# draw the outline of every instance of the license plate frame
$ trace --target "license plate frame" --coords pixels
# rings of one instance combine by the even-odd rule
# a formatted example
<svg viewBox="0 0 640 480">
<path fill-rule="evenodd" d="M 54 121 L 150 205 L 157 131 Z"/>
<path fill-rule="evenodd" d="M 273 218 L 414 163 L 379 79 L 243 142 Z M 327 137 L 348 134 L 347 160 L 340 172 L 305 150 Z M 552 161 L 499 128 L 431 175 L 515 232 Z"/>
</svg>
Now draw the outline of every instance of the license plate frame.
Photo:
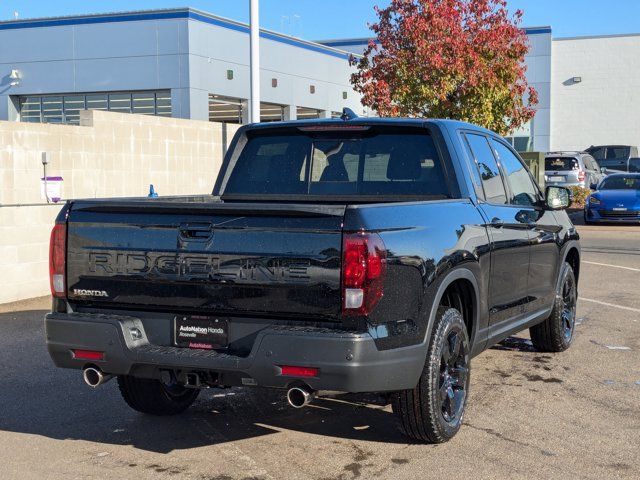
<svg viewBox="0 0 640 480">
<path fill-rule="evenodd" d="M 210 350 L 227 348 L 228 344 L 228 336 L 229 324 L 228 319 L 214 316 L 188 315 L 175 315 L 173 325 L 173 335 L 174 345 L 179 348 L 202 349 Z"/>
</svg>

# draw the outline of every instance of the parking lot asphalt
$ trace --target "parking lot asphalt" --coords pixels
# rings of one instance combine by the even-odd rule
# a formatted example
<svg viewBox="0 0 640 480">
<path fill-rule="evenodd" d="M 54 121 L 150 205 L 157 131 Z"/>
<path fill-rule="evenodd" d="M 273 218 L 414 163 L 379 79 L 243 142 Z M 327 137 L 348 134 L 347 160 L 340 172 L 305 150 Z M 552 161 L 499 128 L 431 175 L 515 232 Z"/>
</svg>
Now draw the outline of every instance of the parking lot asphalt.
<svg viewBox="0 0 640 480">
<path fill-rule="evenodd" d="M 475 358 L 472 363 L 472 384 L 465 425 L 452 442 L 438 446 L 411 444 L 397 431 L 391 409 L 375 396 L 343 396 L 321 399 L 301 411 L 287 407 L 281 394 L 269 391 L 236 389 L 205 391 L 185 415 L 169 418 L 152 418 L 131 411 L 120 398 L 115 380 L 94 391 L 85 386 L 79 372 L 54 369 L 45 350 L 42 319 L 50 302 L 45 298 L 0 307 L 0 479 L 84 479 L 103 478 L 231 480 L 260 479 L 323 479 L 532 478 L 640 479 L 640 227 L 608 226 L 579 226 L 583 248 L 577 330 L 573 346 L 563 354 L 542 354 L 531 348 L 526 331 Z"/>
</svg>

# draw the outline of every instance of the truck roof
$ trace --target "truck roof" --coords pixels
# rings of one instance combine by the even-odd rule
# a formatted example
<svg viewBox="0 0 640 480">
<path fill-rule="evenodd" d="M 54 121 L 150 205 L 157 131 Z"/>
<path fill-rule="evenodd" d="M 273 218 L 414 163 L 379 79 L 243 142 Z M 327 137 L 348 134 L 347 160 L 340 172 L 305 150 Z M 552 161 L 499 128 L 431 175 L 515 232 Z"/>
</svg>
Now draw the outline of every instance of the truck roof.
<svg viewBox="0 0 640 480">
<path fill-rule="evenodd" d="M 410 126 L 419 127 L 427 123 L 439 125 L 442 129 L 453 130 L 462 128 L 466 129 L 480 131 L 487 133 L 496 134 L 487 129 L 470 123 L 457 120 L 447 119 L 397 117 L 398 118 L 380 117 L 359 117 L 347 120 L 343 120 L 339 118 L 323 119 L 311 119 L 288 121 L 258 123 L 245 125 L 243 128 L 250 129 L 300 127 L 298 126 L 327 126 L 334 125 L 338 126 L 353 125 L 379 125 L 402 126 Z"/>
</svg>

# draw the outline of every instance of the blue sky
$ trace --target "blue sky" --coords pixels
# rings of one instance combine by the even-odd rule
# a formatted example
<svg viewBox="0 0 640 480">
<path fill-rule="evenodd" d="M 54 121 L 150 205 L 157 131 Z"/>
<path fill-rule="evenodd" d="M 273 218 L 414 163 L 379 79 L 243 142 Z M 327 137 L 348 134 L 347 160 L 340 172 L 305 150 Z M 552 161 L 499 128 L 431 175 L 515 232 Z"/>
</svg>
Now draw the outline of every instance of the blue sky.
<svg viewBox="0 0 640 480">
<path fill-rule="evenodd" d="M 263 27 L 310 39 L 368 36 L 367 23 L 375 20 L 373 5 L 385 5 L 389 0 L 261 0 L 261 23 Z M 640 0 L 610 0 L 606 2 L 599 0 L 508 0 L 510 9 L 522 8 L 525 12 L 524 26 L 552 25 L 555 37 L 628 33 L 640 33 Z M 248 21 L 248 0 L 49 0 L 0 0 L 0 19 L 12 19 L 16 10 L 21 18 L 64 15 L 80 13 L 121 11 L 158 8 L 167 8 L 187 5 L 241 21 Z"/>
</svg>

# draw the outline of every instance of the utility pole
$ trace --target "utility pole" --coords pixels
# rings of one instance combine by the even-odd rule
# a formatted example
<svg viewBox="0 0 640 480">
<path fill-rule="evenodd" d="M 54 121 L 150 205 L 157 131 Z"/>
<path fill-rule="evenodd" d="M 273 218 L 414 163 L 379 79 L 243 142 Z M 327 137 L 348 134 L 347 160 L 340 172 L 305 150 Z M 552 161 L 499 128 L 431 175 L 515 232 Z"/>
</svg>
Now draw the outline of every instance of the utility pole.
<svg viewBox="0 0 640 480">
<path fill-rule="evenodd" d="M 256 123 L 260 122 L 260 58 L 259 37 L 260 33 L 259 20 L 259 0 L 250 0 L 250 70 L 251 82 L 250 105 L 250 119 L 252 123 Z"/>
</svg>

